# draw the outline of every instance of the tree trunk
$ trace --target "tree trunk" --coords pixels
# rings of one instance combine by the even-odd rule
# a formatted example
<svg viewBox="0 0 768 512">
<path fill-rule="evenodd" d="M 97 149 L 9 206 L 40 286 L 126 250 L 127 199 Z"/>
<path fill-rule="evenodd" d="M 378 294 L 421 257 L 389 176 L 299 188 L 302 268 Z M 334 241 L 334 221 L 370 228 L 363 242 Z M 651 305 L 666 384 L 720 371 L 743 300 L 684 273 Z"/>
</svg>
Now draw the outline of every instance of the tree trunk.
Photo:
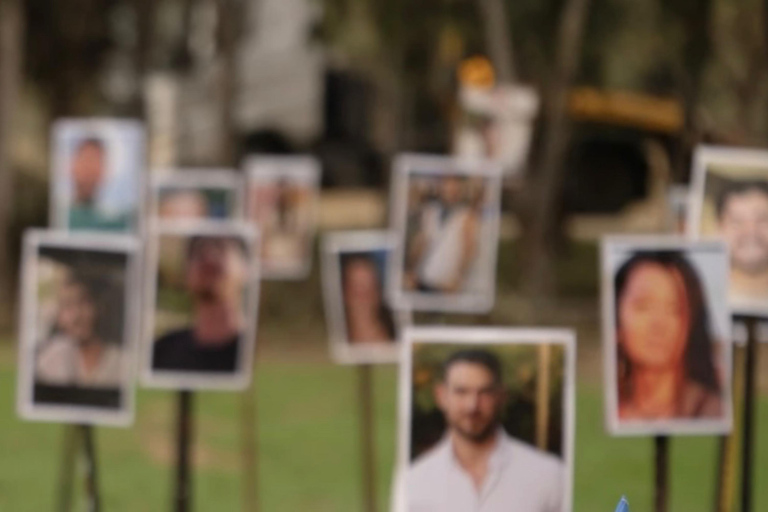
<svg viewBox="0 0 768 512">
<path fill-rule="evenodd" d="M 220 162 L 225 165 L 236 165 L 237 155 L 237 132 L 233 116 L 238 82 L 237 71 L 238 44 L 242 20 L 240 15 L 244 14 L 240 0 L 217 0 L 218 16 L 218 39 L 220 68 L 219 69 L 219 85 L 218 98 L 220 103 L 219 112 L 220 139 L 219 143 L 220 153 Z"/>
<path fill-rule="evenodd" d="M 23 22 L 20 0 L 0 0 L 0 328 L 7 330 L 13 326 L 13 308 L 16 284 L 11 266 L 12 260 L 9 248 L 15 244 L 9 243 L 10 229 L 13 219 L 13 194 L 14 176 L 11 149 L 11 142 L 21 77 L 22 42 Z"/>
<path fill-rule="evenodd" d="M 553 275 L 554 243 L 562 206 L 563 187 L 566 173 L 565 162 L 570 136 L 570 128 L 567 111 L 569 91 L 580 64 L 584 29 L 591 0 L 568 0 L 563 9 L 558 34 L 556 61 L 553 74 L 545 91 L 543 119 L 544 125 L 542 152 L 537 172 L 531 178 L 530 203 L 526 205 L 525 225 L 526 229 L 525 244 L 527 265 L 523 285 L 531 301 L 531 313 L 546 313 L 545 298 L 554 296 L 555 288 Z"/>
<path fill-rule="evenodd" d="M 131 114 L 139 118 L 144 118 L 145 114 L 145 104 L 144 100 L 146 80 L 148 72 L 151 66 L 152 51 L 154 38 L 155 20 L 155 11 L 158 3 L 154 0 L 135 0 L 134 5 L 136 16 L 136 27 L 137 39 L 134 57 L 134 67 L 137 83 L 136 94 L 131 106 Z"/>
<path fill-rule="evenodd" d="M 510 29 L 510 23 L 504 0 L 478 0 L 481 14 L 485 28 L 484 32 L 487 50 L 495 70 L 498 83 L 508 84 L 515 80 L 514 62 L 514 55 Z"/>
</svg>

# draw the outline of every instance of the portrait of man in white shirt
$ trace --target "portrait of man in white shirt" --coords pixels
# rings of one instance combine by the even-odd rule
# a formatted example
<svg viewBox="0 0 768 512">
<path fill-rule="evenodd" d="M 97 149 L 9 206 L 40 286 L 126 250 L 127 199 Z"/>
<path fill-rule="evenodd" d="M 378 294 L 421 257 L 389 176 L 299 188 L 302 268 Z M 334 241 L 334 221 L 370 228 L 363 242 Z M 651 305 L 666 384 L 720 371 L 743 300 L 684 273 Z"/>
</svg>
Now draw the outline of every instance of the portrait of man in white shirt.
<svg viewBox="0 0 768 512">
<path fill-rule="evenodd" d="M 407 512 L 561 512 L 566 511 L 566 466 L 560 458 L 510 436 L 502 425 L 502 414 L 508 398 L 500 359 L 494 352 L 481 347 L 468 349 L 459 347 L 442 362 L 441 374 L 434 388 L 434 400 L 445 421 L 445 433 L 439 442 L 413 460 L 406 474 Z"/>
</svg>

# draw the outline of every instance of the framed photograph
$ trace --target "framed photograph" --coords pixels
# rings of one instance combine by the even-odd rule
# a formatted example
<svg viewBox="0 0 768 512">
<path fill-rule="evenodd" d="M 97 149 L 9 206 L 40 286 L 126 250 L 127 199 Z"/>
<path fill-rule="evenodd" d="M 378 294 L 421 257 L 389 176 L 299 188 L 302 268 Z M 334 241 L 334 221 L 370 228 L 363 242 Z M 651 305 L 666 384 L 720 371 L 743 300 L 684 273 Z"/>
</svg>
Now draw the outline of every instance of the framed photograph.
<svg viewBox="0 0 768 512">
<path fill-rule="evenodd" d="M 187 169 L 183 170 L 159 170 L 152 175 L 150 197 L 150 218 L 162 221 L 179 220 L 238 220 L 243 218 L 244 210 L 242 197 L 245 181 L 241 175 L 232 169 Z"/>
<path fill-rule="evenodd" d="M 395 311 L 388 303 L 385 292 L 386 275 L 389 270 L 388 262 L 396 243 L 394 235 L 387 231 L 352 231 L 326 234 L 323 240 L 322 274 L 326 316 L 329 333 L 331 355 L 335 361 L 344 364 L 372 364 L 397 362 L 400 356 L 399 341 L 402 327 L 407 323 L 407 313 Z"/>
<path fill-rule="evenodd" d="M 534 123 L 539 110 L 540 99 L 534 88 L 507 85 L 488 89 L 462 85 L 459 92 L 459 101 L 461 108 L 460 120 L 454 135 L 454 152 L 457 157 L 489 160 L 503 167 L 505 174 L 514 176 L 522 170 L 527 161 L 532 141 Z"/>
<path fill-rule="evenodd" d="M 120 426 L 131 425 L 134 414 L 134 372 L 136 343 L 140 321 L 137 283 L 139 279 L 139 243 L 136 238 L 123 235 L 68 234 L 60 231 L 29 230 L 25 233 L 21 271 L 21 286 L 19 364 L 17 400 L 19 414 L 23 419 L 69 423 Z"/>
<path fill-rule="evenodd" d="M 90 231 L 137 234 L 141 231 L 145 161 L 145 136 L 143 126 L 138 120 L 105 119 L 65 119 L 55 122 L 52 129 L 51 224 L 55 228 L 76 231 Z"/>
<path fill-rule="evenodd" d="M 261 266 L 263 279 L 286 280 L 306 278 L 311 270 L 313 249 L 318 213 L 319 191 L 321 172 L 320 164 L 316 159 L 306 156 L 259 156 L 249 158 L 245 165 L 248 174 L 247 199 L 247 218 L 259 227 L 261 236 Z"/>
<path fill-rule="evenodd" d="M 694 237 L 717 237 L 726 240 L 730 253 L 730 275 L 728 293 L 732 311 L 737 314 L 768 317 L 768 151 L 705 146 L 699 146 L 694 155 L 690 215 L 688 221 L 688 234 Z"/>
<path fill-rule="evenodd" d="M 607 428 L 614 435 L 726 434 L 732 426 L 731 380 L 732 336 L 731 315 L 724 292 L 728 282 L 728 254 L 726 244 L 720 240 L 690 241 L 675 237 L 607 237 L 602 242 L 602 282 L 605 403 Z"/>
<path fill-rule="evenodd" d="M 460 312 L 486 312 L 492 308 L 495 300 L 495 283 L 499 228 L 501 188 L 501 168 L 493 163 L 477 160 L 462 160 L 446 157 L 419 155 L 402 155 L 395 161 L 391 197 L 391 226 L 399 238 L 392 259 L 388 290 L 392 305 L 404 310 Z"/>
<path fill-rule="evenodd" d="M 517 510 L 544 512 L 569 512 L 572 507 L 575 401 L 575 334 L 568 330 L 459 327 L 415 327 L 405 329 L 400 378 L 399 436 L 400 494 L 396 499 L 402 512 L 432 511 L 459 512 L 476 509 L 482 499 L 484 512 L 502 512 Z"/>
<path fill-rule="evenodd" d="M 251 378 L 256 331 L 259 287 L 257 232 L 252 225 L 241 222 L 200 221 L 195 223 L 159 223 L 151 227 L 149 254 L 146 277 L 142 381 L 146 386 L 179 389 L 215 389 L 240 390 L 247 387 Z"/>
</svg>

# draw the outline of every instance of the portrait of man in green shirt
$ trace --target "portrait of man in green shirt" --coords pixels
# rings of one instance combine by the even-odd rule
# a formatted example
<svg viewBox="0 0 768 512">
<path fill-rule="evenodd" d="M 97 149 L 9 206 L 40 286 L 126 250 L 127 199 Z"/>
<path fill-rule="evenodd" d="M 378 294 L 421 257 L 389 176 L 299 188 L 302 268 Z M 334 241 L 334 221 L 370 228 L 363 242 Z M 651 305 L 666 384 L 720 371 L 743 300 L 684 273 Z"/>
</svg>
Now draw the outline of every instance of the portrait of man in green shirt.
<svg viewBox="0 0 768 512">
<path fill-rule="evenodd" d="M 86 138 L 79 143 L 72 158 L 70 172 L 72 183 L 72 200 L 68 215 L 68 226 L 70 230 L 125 231 L 129 228 L 130 219 L 128 214 L 106 215 L 96 207 L 96 199 L 106 173 L 106 149 L 102 140 L 95 138 Z"/>
</svg>

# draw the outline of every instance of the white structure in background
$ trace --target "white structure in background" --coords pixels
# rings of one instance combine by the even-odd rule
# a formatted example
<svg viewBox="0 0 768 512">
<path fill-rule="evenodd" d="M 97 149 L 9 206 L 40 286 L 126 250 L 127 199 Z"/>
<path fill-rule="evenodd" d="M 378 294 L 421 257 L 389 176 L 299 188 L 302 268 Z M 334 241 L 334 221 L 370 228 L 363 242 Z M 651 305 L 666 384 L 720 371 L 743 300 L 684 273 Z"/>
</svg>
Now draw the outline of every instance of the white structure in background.
<svg viewBox="0 0 768 512">
<path fill-rule="evenodd" d="M 313 0 L 247 0 L 246 13 L 237 59 L 233 115 L 238 130 L 242 133 L 273 129 L 297 144 L 307 143 L 321 133 L 323 126 L 323 111 L 325 63 L 321 44 L 311 41 L 311 33 L 321 14 Z M 183 80 L 165 77 L 150 80 L 146 87 L 151 112 L 157 108 L 161 109 L 149 123 L 157 129 L 152 136 L 158 138 L 153 149 L 153 165 L 172 165 L 180 163 L 166 160 L 182 157 L 185 163 L 212 164 L 217 162 L 222 127 L 218 109 L 221 99 L 219 70 L 221 66 L 212 50 L 215 40 L 208 38 L 215 29 L 215 9 L 211 9 L 212 3 L 201 2 L 195 15 L 191 40 L 195 66 Z M 174 150 L 169 149 L 168 144 L 177 144 Z"/>
<path fill-rule="evenodd" d="M 540 104 L 539 94 L 533 88 L 514 85 L 507 85 L 488 88 L 469 86 L 461 87 L 459 100 L 464 115 L 455 134 L 454 149 L 456 156 L 471 158 L 487 158 L 502 165 L 507 175 L 513 175 L 519 172 L 527 161 L 532 139 L 534 121 L 539 112 Z"/>
<path fill-rule="evenodd" d="M 179 113 L 178 104 L 178 84 L 172 75 L 164 73 L 159 73 L 150 75 L 145 83 L 146 113 L 147 130 L 149 134 L 148 153 L 149 169 L 175 167 L 178 162 L 178 117 Z"/>
<path fill-rule="evenodd" d="M 248 28 L 244 33 L 239 64 L 240 93 L 235 103 L 235 115 L 239 128 L 245 132 L 266 128 L 274 129 L 289 137 L 293 142 L 304 143 L 319 135 L 323 127 L 323 109 L 325 61 L 321 44 L 311 41 L 311 34 L 321 15 L 318 3 L 311 0 L 259 0 L 250 2 L 251 10 Z"/>
</svg>

